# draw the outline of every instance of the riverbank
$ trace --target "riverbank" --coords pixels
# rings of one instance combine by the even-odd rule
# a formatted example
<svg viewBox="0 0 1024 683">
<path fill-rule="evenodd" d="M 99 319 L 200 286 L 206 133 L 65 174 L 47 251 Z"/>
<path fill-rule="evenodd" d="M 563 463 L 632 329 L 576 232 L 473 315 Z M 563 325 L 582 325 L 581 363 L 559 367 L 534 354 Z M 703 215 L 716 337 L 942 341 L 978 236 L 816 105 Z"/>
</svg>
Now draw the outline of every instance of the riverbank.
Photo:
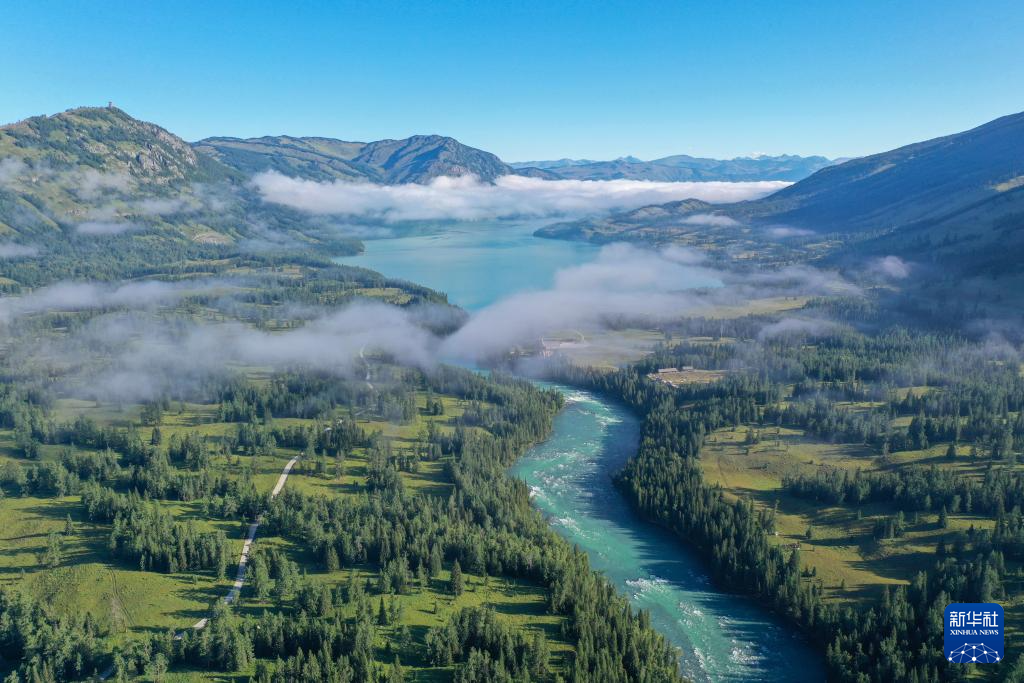
<svg viewBox="0 0 1024 683">
<path fill-rule="evenodd" d="M 636 451 L 639 435 L 639 421 L 625 407 L 593 394 L 561 385 L 544 385 L 557 387 L 566 397 L 566 406 L 557 418 L 550 438 L 530 450 L 509 471 L 529 484 L 534 505 L 542 511 L 559 534 L 585 551 L 595 569 L 605 574 L 639 608 L 649 612 L 652 624 L 679 650 L 683 674 L 695 681 L 817 681 L 825 679 L 820 654 L 767 611 L 749 599 L 715 590 L 699 556 L 682 545 L 671 533 L 641 519 L 614 485 L 612 477 Z"/>
</svg>

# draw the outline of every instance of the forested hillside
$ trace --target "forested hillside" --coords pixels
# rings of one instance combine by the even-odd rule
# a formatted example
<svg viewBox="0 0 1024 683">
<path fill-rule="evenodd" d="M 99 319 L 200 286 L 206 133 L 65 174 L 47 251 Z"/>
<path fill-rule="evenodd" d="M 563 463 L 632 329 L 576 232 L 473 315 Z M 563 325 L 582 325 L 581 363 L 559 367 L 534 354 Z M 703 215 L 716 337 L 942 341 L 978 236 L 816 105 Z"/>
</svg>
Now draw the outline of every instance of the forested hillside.
<svg viewBox="0 0 1024 683">
<path fill-rule="evenodd" d="M 537 233 L 541 236 L 598 241 L 630 240 L 659 245 L 674 243 L 737 252 L 768 262 L 776 261 L 782 248 L 788 261 L 823 261 L 852 269 L 863 269 L 866 258 L 889 255 L 937 266 L 935 273 L 954 277 L 943 285 L 953 292 L 956 282 L 971 278 L 1016 278 L 1020 271 L 1014 259 L 1024 244 L 1024 113 L 1002 117 L 973 129 L 826 167 L 798 182 L 763 199 L 712 206 L 682 202 L 643 208 L 605 218 L 589 219 L 544 227 Z"/>
<path fill-rule="evenodd" d="M 133 221 L 177 230 L 184 237 L 200 236 L 205 228 L 223 242 L 243 233 L 244 226 L 202 226 L 214 214 L 204 202 L 203 191 L 217 191 L 213 186 L 223 182 L 226 188 L 245 180 L 240 174 L 196 152 L 185 142 L 160 127 L 134 119 L 117 108 L 80 108 L 52 116 L 38 116 L 0 128 L 0 191 L 4 200 L 0 207 L 0 231 L 25 237 L 51 238 L 62 231 L 76 229 L 87 234 L 112 234 L 122 225 L 126 231 Z"/>
<path fill-rule="evenodd" d="M 297 213 L 261 202 L 246 185 L 248 177 L 196 151 L 171 133 L 111 108 L 80 108 L 52 116 L 35 117 L 0 128 L 0 287 L 9 292 L 68 279 L 114 280 L 168 274 L 217 274 L 231 269 L 233 263 L 258 260 L 272 249 L 278 262 L 315 247 L 321 256 L 358 253 L 362 245 L 355 239 L 343 238 Z"/>
<path fill-rule="evenodd" d="M 673 330 L 674 341 L 642 363 L 613 373 L 564 367 L 561 378 L 623 399 L 644 416 L 640 450 L 619 476 L 618 484 L 644 516 L 676 532 L 682 542 L 700 548 L 720 585 L 753 594 L 800 627 L 825 650 L 830 681 L 958 681 L 970 674 L 966 666 L 949 666 L 942 656 L 941 610 L 950 602 L 997 601 L 1006 606 L 1008 626 L 1016 633 L 1024 599 L 1020 582 L 1024 469 L 1019 463 L 1024 436 L 1024 384 L 1016 360 L 951 332 L 929 333 L 892 326 L 868 335 L 842 325 L 829 332 L 796 330 L 769 340 L 759 334 L 766 321 L 751 317 L 730 322 L 693 320 Z M 1020 646 L 1008 637 L 1009 654 L 992 674 L 1016 681 L 1022 665 Z M 687 370 L 667 382 L 654 372 L 665 367 L 716 371 L 717 381 L 687 381 Z M 862 323 L 868 320 L 862 308 L 821 301 L 813 304 Z"/>
</svg>

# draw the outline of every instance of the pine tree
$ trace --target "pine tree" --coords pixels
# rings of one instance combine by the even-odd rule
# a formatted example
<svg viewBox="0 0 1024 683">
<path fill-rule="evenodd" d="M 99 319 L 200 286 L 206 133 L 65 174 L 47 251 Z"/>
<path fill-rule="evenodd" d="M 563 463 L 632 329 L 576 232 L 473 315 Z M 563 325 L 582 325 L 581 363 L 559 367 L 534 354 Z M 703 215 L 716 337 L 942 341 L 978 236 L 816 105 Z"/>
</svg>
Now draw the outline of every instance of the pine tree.
<svg viewBox="0 0 1024 683">
<path fill-rule="evenodd" d="M 460 564 L 456 559 L 451 570 L 451 574 L 449 584 L 449 590 L 451 594 L 457 597 L 463 594 L 465 588 L 463 575 Z"/>
<path fill-rule="evenodd" d="M 428 570 L 428 575 L 431 580 L 440 574 L 442 567 L 442 559 L 440 550 L 437 544 L 431 546 Z"/>
<path fill-rule="evenodd" d="M 146 667 L 146 674 L 150 677 L 157 683 L 162 683 L 167 673 L 168 667 L 168 662 L 166 656 L 159 652 Z"/>
<path fill-rule="evenodd" d="M 391 667 L 387 679 L 387 683 L 404 683 L 405 679 L 405 675 L 397 653 Z"/>
<path fill-rule="evenodd" d="M 331 572 L 338 571 L 340 568 L 340 564 L 337 552 L 332 544 L 328 544 L 325 555 L 325 565 L 327 570 Z"/>
<path fill-rule="evenodd" d="M 61 535 L 56 532 L 51 532 L 47 538 L 47 548 L 43 557 L 43 562 L 47 567 L 52 568 L 59 566 L 62 560 Z"/>
<path fill-rule="evenodd" d="M 396 641 L 399 648 L 403 653 L 408 651 L 412 642 L 412 637 L 411 632 L 408 626 L 403 623 L 399 628 L 396 635 Z"/>
</svg>

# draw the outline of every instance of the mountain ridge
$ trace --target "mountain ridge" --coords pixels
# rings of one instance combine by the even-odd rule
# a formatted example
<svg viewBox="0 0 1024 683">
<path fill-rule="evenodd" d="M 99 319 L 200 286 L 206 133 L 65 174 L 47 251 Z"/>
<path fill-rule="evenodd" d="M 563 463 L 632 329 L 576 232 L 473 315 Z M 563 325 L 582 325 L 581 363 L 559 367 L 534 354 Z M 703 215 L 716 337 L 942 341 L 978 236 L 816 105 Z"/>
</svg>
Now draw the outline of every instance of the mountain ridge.
<svg viewBox="0 0 1024 683">
<path fill-rule="evenodd" d="M 287 243 L 318 243 L 351 254 L 360 248 L 358 241 L 330 237 L 297 211 L 263 202 L 248 184 L 248 176 L 194 149 L 189 143 L 156 124 L 135 119 L 122 110 L 111 106 L 76 108 L 48 116 L 37 116 L 0 127 L 0 243 L 30 245 L 31 250 L 21 249 L 22 259 L 30 253 L 52 253 L 77 249 L 85 252 L 104 244 L 121 253 L 132 252 L 140 258 L 147 249 L 180 249 L 195 245 L 229 245 L 266 239 L 269 234 Z"/>
<path fill-rule="evenodd" d="M 833 230 L 848 232 L 885 228 L 887 220 L 899 225 L 929 217 L 921 211 L 926 209 L 937 218 L 975 201 L 994 196 L 1000 184 L 1024 177 L 1024 116 L 1023 112 L 1004 116 L 966 131 L 907 145 L 824 169 L 802 181 L 759 200 L 743 203 L 739 211 L 761 220 L 770 220 L 813 229 L 816 222 L 828 220 Z M 908 205 L 908 191 L 920 200 Z"/>
<path fill-rule="evenodd" d="M 556 175 L 540 169 L 530 168 L 516 169 L 505 163 L 492 153 L 465 145 L 454 138 L 438 135 L 415 135 L 405 139 L 387 139 L 369 142 L 357 142 L 317 137 L 267 136 L 256 138 L 212 137 L 192 143 L 196 149 L 235 169 L 250 175 L 269 170 L 293 177 L 319 181 L 346 180 L 360 180 L 384 184 L 427 183 L 440 176 L 459 176 L 472 175 L 489 184 L 504 175 L 521 175 L 554 179 Z"/>
<path fill-rule="evenodd" d="M 714 159 L 678 154 L 647 161 L 630 156 L 604 161 L 566 159 L 512 163 L 513 168 L 535 167 L 549 171 L 565 179 L 599 180 L 625 179 L 670 182 L 686 182 L 727 181 L 734 182 L 764 180 L 798 181 L 834 162 L 822 156 L 777 155 L 773 156 L 737 157 L 730 159 Z"/>
<path fill-rule="evenodd" d="M 744 249 L 784 250 L 791 259 L 802 243 L 818 246 L 812 257 L 847 263 L 858 254 L 892 254 L 926 262 L 945 263 L 969 273 L 979 273 L 998 264 L 1001 271 L 1013 270 L 1008 258 L 1024 248 L 1024 112 L 1004 116 L 971 129 L 822 168 L 805 179 L 761 199 L 697 208 L 680 203 L 644 207 L 595 220 L 574 221 L 547 226 L 537 232 L 538 236 L 599 241 L 629 240 L 654 243 L 681 242 L 696 244 L 743 235 Z M 717 227 L 693 228 L 694 216 L 710 212 L 718 217 Z"/>
<path fill-rule="evenodd" d="M 234 171 L 194 151 L 190 145 L 160 126 L 133 118 L 115 107 L 80 107 L 53 115 L 32 117 L 0 127 L 0 161 L 5 171 L 0 177 L 0 234 L 21 233 L 47 234 L 55 230 L 70 230 L 87 222 L 104 222 L 110 225 L 129 216 L 136 220 L 148 220 L 174 213 L 183 213 L 199 200 L 199 187 L 222 183 L 236 183 L 243 179 Z"/>
</svg>

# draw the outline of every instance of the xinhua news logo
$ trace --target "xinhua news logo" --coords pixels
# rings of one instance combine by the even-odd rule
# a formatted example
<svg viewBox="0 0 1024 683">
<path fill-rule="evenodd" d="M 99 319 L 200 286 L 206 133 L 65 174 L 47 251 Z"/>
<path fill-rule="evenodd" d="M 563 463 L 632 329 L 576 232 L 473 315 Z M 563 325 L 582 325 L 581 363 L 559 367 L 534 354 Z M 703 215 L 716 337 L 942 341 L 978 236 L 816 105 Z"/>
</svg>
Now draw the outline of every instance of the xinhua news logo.
<svg viewBox="0 0 1024 683">
<path fill-rule="evenodd" d="M 948 662 L 955 663 L 977 664 L 998 663 L 1004 655 L 1004 614 L 1002 606 L 995 603 L 954 603 L 948 605 L 945 610 L 944 655 Z"/>
</svg>

